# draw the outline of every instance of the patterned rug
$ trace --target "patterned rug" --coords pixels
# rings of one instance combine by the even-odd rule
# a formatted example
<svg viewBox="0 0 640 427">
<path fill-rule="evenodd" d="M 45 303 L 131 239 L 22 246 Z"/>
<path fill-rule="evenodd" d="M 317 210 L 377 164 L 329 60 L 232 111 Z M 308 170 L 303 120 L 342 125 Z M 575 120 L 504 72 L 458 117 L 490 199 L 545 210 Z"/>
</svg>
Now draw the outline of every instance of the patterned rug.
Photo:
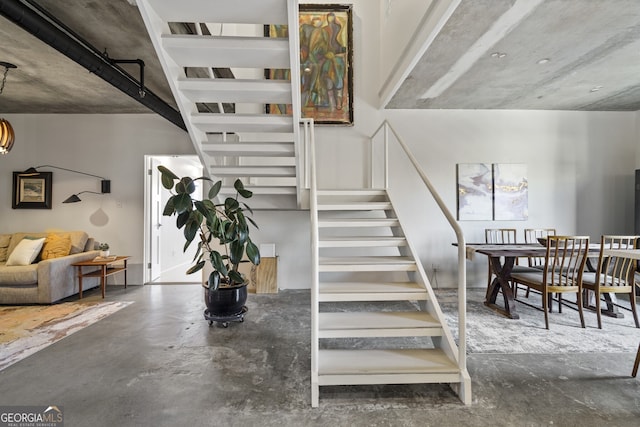
<svg viewBox="0 0 640 427">
<path fill-rule="evenodd" d="M 62 303 L 46 306 L 0 306 L 0 371 L 7 367 L 69 335 L 82 329 L 102 319 L 131 304 L 131 302 L 106 302 L 87 298 L 87 301 Z"/>
<path fill-rule="evenodd" d="M 469 289 L 467 293 L 467 347 L 469 353 L 575 353 L 598 352 L 608 353 L 627 352 L 636 352 L 640 339 L 640 329 L 636 328 L 630 311 L 622 309 L 624 318 L 602 317 L 603 329 L 598 329 L 596 314 L 590 310 L 584 310 L 586 329 L 581 328 L 578 311 L 565 306 L 562 313 L 557 313 L 557 303 L 554 302 L 554 311 L 549 314 L 549 330 L 545 329 L 543 312 L 516 302 L 516 309 L 520 316 L 520 319 L 509 319 L 495 312 L 484 305 L 485 289 Z M 436 290 L 437 297 L 450 327 L 457 341 L 457 291 L 449 289 Z M 540 295 L 532 293 L 528 299 L 519 294 L 519 298 L 537 307 L 541 307 Z M 629 306 L 628 301 L 619 301 L 620 305 Z M 501 295 L 498 302 L 502 303 Z"/>
</svg>

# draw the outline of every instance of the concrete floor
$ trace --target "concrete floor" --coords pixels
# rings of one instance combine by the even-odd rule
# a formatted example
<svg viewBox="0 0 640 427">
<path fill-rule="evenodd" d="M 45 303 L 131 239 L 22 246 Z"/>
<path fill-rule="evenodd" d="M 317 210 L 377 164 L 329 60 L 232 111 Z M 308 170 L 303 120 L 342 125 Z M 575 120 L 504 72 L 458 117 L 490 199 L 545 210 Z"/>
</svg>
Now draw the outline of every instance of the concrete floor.
<svg viewBox="0 0 640 427">
<path fill-rule="evenodd" d="M 66 426 L 468 426 L 640 426 L 640 378 L 629 377 L 635 354 L 470 354 L 468 365 L 473 384 L 473 404 L 465 407 L 447 385 L 321 387 L 319 408 L 310 407 L 310 374 L 309 291 L 281 291 L 276 295 L 251 295 L 245 322 L 232 324 L 226 329 L 216 326 L 209 327 L 202 314 L 201 289 L 196 285 L 150 285 L 107 288 L 107 300 L 131 300 L 135 303 L 0 372 L 0 405 L 58 405 L 63 406 Z"/>
</svg>

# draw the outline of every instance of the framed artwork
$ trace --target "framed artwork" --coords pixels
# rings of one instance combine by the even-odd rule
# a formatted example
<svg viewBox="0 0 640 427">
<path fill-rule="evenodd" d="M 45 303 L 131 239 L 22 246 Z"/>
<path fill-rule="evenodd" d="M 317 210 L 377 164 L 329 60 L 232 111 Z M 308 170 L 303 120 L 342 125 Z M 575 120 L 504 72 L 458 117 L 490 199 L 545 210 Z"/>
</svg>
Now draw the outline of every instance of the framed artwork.
<svg viewBox="0 0 640 427">
<path fill-rule="evenodd" d="M 475 163 L 471 164 L 457 164 L 457 204 L 458 220 L 491 220 L 493 216 L 493 181 L 491 164 L 481 163 Z"/>
<path fill-rule="evenodd" d="M 313 118 L 316 124 L 353 125 L 352 19 L 352 5 L 301 4 L 299 13 L 301 96 L 302 118 Z M 286 25 L 270 25 L 264 29 L 269 37 L 286 37 L 289 33 Z M 291 105 L 279 104 L 268 104 L 266 108 L 268 114 L 291 114 Z M 288 70 L 266 69 L 267 79 L 290 79 Z"/>
<path fill-rule="evenodd" d="M 527 168 L 526 164 L 493 164 L 494 193 L 494 220 L 528 220 L 528 191 Z"/>
<path fill-rule="evenodd" d="M 12 209 L 52 209 L 52 172 L 42 172 L 25 175 L 24 172 L 13 172 Z"/>
</svg>

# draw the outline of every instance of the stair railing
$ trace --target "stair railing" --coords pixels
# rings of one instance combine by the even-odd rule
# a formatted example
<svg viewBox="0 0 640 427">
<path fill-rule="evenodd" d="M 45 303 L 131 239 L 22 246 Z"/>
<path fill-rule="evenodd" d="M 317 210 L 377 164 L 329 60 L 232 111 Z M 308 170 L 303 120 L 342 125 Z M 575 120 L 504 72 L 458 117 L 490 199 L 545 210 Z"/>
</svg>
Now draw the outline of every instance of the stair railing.
<svg viewBox="0 0 640 427">
<path fill-rule="evenodd" d="M 301 120 L 303 127 L 303 131 L 306 150 L 308 173 L 306 177 L 308 180 L 310 195 L 309 193 L 311 236 L 311 348 L 311 368 L 312 384 L 317 384 L 318 380 L 319 324 L 319 239 L 317 195 L 316 164 L 316 157 L 314 127 L 314 119 L 306 118 Z M 312 401 L 317 401 L 317 397 L 312 396 Z M 315 386 L 311 390 L 318 390 Z"/>
<path fill-rule="evenodd" d="M 431 183 L 420 165 L 407 146 L 386 119 L 373 134 L 370 138 L 372 145 L 370 148 L 371 156 L 371 184 L 373 187 L 375 175 L 375 167 L 373 141 L 380 131 L 384 130 L 383 139 L 383 157 L 384 163 L 383 168 L 384 188 L 388 188 L 389 167 L 388 162 L 388 158 L 390 135 L 392 133 L 396 141 L 412 164 L 443 214 L 456 234 L 458 251 L 458 312 L 459 362 L 461 370 L 466 371 L 466 259 L 466 245 L 463 233 L 461 228 Z"/>
</svg>

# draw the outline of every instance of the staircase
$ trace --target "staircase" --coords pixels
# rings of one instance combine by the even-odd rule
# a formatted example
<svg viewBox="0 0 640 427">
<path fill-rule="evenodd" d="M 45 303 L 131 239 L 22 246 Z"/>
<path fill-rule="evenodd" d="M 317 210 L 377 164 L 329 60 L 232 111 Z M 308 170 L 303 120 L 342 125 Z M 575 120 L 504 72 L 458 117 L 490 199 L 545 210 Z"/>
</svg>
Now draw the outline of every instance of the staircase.
<svg viewBox="0 0 640 427">
<path fill-rule="evenodd" d="M 318 406 L 320 386 L 341 385 L 432 383 L 450 383 L 465 403 L 470 403 L 471 397 L 469 375 L 459 362 L 458 349 L 448 328 L 426 275 L 403 231 L 386 190 L 369 189 L 365 190 L 317 190 L 315 204 L 312 200 L 312 221 L 317 223 L 317 294 L 313 296 L 312 345 L 312 406 Z M 315 209 L 318 221 L 313 219 Z"/>
<path fill-rule="evenodd" d="M 252 209 L 299 209 L 303 200 L 300 178 L 303 174 L 296 155 L 300 138 L 299 49 L 298 32 L 294 31 L 291 38 L 265 36 L 265 25 L 298 27 L 298 0 L 137 0 L 138 6 L 196 151 L 211 179 L 224 181 L 221 195 L 234 194 L 233 181 L 239 177 L 254 194 L 251 203 Z M 265 105 L 292 105 L 291 114 L 267 114 Z M 292 76 L 285 80 L 265 79 L 265 70 L 285 70 L 274 74 Z"/>
</svg>

